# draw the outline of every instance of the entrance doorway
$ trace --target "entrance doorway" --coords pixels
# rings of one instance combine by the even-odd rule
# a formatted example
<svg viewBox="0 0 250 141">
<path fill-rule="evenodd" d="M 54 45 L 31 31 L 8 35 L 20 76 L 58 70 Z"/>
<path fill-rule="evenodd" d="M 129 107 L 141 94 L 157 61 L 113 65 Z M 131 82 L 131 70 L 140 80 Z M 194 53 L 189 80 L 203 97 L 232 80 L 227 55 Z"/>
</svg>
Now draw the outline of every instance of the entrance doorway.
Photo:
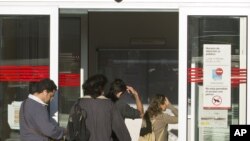
<svg viewBox="0 0 250 141">
<path fill-rule="evenodd" d="M 66 125 L 67 117 L 69 110 L 73 103 L 78 97 L 83 95 L 81 89 L 81 85 L 87 77 L 98 73 L 105 74 L 110 82 L 116 78 L 123 79 L 127 84 L 132 86 L 137 89 L 142 99 L 145 111 L 150 98 L 156 94 L 165 94 L 175 106 L 178 107 L 178 18 L 178 12 L 154 12 L 108 11 L 88 11 L 72 13 L 72 11 L 68 13 L 62 10 L 59 22 L 60 27 L 59 36 L 59 83 L 61 96 L 59 99 L 59 121 L 62 125 Z M 134 141 L 138 138 L 141 122 L 137 120 L 126 120 L 127 125 Z M 78 82 L 65 85 L 64 80 L 69 76 L 78 78 Z M 132 106 L 135 106 L 134 101 L 131 97 L 125 95 L 123 99 Z M 170 126 L 169 129 L 173 129 L 173 135 L 172 140 L 175 140 L 176 136 L 177 125 Z"/>
</svg>

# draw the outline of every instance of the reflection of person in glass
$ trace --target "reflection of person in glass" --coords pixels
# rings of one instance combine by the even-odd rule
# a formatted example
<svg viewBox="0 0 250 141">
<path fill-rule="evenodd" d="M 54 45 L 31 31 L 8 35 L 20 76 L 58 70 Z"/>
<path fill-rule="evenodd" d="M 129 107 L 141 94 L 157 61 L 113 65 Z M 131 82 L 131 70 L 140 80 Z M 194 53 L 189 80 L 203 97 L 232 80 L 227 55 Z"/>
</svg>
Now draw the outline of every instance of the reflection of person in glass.
<svg viewBox="0 0 250 141">
<path fill-rule="evenodd" d="M 58 126 L 58 125 L 49 118 L 48 107 L 48 103 L 52 100 L 57 88 L 57 87 L 53 81 L 49 79 L 44 79 L 42 80 L 36 84 L 32 85 L 31 89 L 29 90 L 31 94 L 28 97 L 22 104 L 20 110 L 20 130 L 21 140 L 26 141 L 37 141 L 48 140 L 48 138 L 58 139 L 62 139 L 63 137 L 66 133 L 66 129 Z"/>
<path fill-rule="evenodd" d="M 156 141 L 168 141 L 168 124 L 174 124 L 178 123 L 178 111 L 170 102 L 167 97 L 163 95 L 157 94 L 152 99 L 147 110 L 144 115 L 142 125 L 142 127 L 152 126 L 153 132 L 155 133 Z M 167 110 L 165 109 L 170 109 L 174 115 L 175 116 L 172 116 L 166 113 L 163 112 Z M 151 123 L 150 124 L 152 125 L 147 125 L 145 120 L 147 117 L 147 115 L 150 119 Z"/>
</svg>

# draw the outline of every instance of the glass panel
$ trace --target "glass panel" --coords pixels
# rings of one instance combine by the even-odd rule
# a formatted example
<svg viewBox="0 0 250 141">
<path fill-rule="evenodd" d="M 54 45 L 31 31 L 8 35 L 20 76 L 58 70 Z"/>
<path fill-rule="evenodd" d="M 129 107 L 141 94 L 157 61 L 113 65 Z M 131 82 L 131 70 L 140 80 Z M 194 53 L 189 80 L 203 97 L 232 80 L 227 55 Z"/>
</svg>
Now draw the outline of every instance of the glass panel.
<svg viewBox="0 0 250 141">
<path fill-rule="evenodd" d="M 239 115 L 240 101 L 239 103 L 240 96 L 246 95 L 246 90 L 244 87 L 240 87 L 241 85 L 245 85 L 245 81 L 240 80 L 237 78 L 232 77 L 234 76 L 239 76 L 242 71 L 244 74 L 246 67 L 242 67 L 246 60 L 240 59 L 241 55 L 245 55 L 245 51 L 240 55 L 241 50 L 246 47 L 241 44 L 241 39 L 246 43 L 246 35 L 241 34 L 241 19 L 247 19 L 244 17 L 235 17 L 229 16 L 225 17 L 219 16 L 189 16 L 188 19 L 188 73 L 189 71 L 188 80 L 189 80 L 188 87 L 188 97 L 195 99 L 195 108 L 195 141 L 229 141 L 229 129 L 231 124 L 239 124 Z M 229 109 L 224 109 L 218 108 L 207 109 L 203 108 L 205 94 L 203 94 L 204 70 L 203 61 L 204 57 L 203 50 L 204 44 L 208 44 L 213 45 L 217 44 L 219 48 L 223 48 L 219 45 L 231 45 L 231 79 L 231 94 L 227 97 L 231 97 L 231 104 Z M 246 74 L 242 77 L 246 78 Z M 243 92 L 242 95 L 239 92 Z"/>
<path fill-rule="evenodd" d="M 75 101 L 80 97 L 80 69 L 81 35 L 81 18 L 79 17 L 60 17 L 59 26 L 59 60 L 59 90 L 60 94 L 59 101 L 59 121 L 60 125 L 66 127 L 68 119 L 68 116 L 70 109 Z"/>
<path fill-rule="evenodd" d="M 148 104 L 149 98 L 158 93 L 166 95 L 170 100 L 173 104 L 178 105 L 178 50 L 166 50 L 162 49 L 156 50 L 150 50 L 130 49 L 126 50 L 108 49 L 102 49 L 98 51 L 98 72 L 106 75 L 110 81 L 114 80 L 116 78 L 120 78 L 124 80 L 128 84 L 132 86 L 137 89 L 141 96 L 143 103 Z M 129 102 L 133 104 L 134 100 L 130 99 L 132 97 L 124 97 Z"/>
<path fill-rule="evenodd" d="M 19 108 L 22 101 L 27 98 L 29 86 L 29 82 L 37 81 L 43 78 L 49 77 L 49 44 L 50 40 L 49 35 L 50 31 L 49 25 L 50 21 L 49 16 L 22 16 L 0 16 L 0 114 L 1 112 L 0 121 L 0 141 L 15 140 L 20 140 L 19 135 Z"/>
</svg>

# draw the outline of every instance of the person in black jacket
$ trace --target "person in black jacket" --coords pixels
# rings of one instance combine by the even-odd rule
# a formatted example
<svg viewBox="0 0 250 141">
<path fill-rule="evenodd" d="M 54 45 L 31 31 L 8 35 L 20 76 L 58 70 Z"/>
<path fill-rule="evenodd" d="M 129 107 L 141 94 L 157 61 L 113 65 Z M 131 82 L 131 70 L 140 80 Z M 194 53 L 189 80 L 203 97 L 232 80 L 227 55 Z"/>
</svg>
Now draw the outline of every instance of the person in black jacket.
<svg viewBox="0 0 250 141">
<path fill-rule="evenodd" d="M 134 88 L 125 84 L 123 80 L 119 79 L 115 79 L 111 84 L 108 94 L 106 96 L 112 100 L 115 104 L 116 107 L 119 111 L 124 120 L 126 118 L 132 119 L 141 118 L 142 118 L 144 113 L 143 106 L 138 93 Z M 126 92 L 131 95 L 134 98 L 137 108 L 134 108 L 122 100 L 121 101 L 121 96 Z M 118 141 L 118 140 L 114 133 L 113 136 L 112 134 L 113 138 L 114 141 Z"/>
<path fill-rule="evenodd" d="M 135 118 L 139 118 L 143 117 L 144 112 L 142 103 L 139 95 L 137 91 L 132 87 L 125 84 L 123 80 L 119 79 L 115 79 L 111 84 L 108 94 L 105 96 L 111 99 L 115 104 L 115 105 L 118 109 L 124 119 L 126 118 L 135 119 Z M 129 94 L 131 94 L 135 101 L 137 109 L 130 106 L 122 100 L 120 99 L 121 97 L 126 91 Z"/>
</svg>

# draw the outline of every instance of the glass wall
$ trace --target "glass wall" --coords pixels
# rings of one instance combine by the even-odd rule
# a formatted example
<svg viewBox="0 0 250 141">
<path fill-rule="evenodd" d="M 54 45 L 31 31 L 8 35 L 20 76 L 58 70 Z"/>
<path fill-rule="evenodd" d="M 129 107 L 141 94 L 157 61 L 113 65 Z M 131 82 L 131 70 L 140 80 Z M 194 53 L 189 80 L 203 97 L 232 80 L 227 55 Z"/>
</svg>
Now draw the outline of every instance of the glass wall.
<svg viewBox="0 0 250 141">
<path fill-rule="evenodd" d="M 243 108 L 243 114 L 245 113 L 244 109 L 246 100 L 240 101 L 241 97 L 246 96 L 246 70 L 246 26 L 246 18 L 244 17 L 224 16 L 226 17 L 218 16 L 189 16 L 188 21 L 188 95 L 189 99 L 196 99 L 191 104 L 194 108 L 193 114 L 195 114 L 195 141 L 229 141 L 229 129 L 231 124 L 235 124 L 244 123 L 244 117 L 240 119 L 240 109 Z"/>
<path fill-rule="evenodd" d="M 50 22 L 49 16 L 18 16 L 0 16 L 0 126 L 0 141 L 15 140 L 20 140 L 19 133 L 19 110 L 21 102 L 27 98 L 29 86 L 29 82 L 34 82 L 40 80 L 40 79 L 49 77 L 49 50 L 50 36 L 49 38 L 50 30 L 49 26 Z"/>
</svg>

